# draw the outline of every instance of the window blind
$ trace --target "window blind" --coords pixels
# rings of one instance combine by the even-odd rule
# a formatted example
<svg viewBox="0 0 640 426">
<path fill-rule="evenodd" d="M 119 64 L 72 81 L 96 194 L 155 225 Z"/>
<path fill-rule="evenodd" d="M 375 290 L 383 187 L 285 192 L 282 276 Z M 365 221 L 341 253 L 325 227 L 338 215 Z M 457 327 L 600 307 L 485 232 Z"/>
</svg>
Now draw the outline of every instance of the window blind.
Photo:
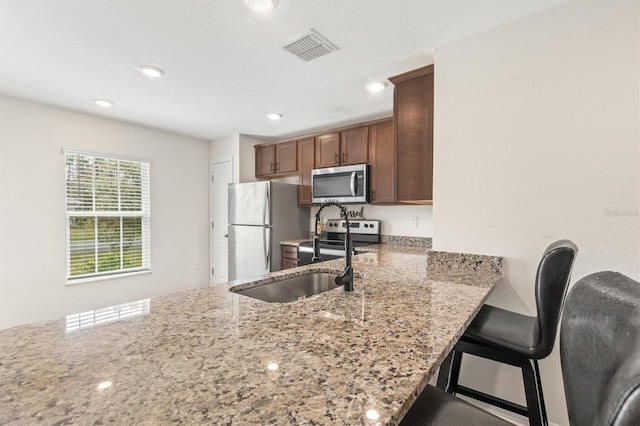
<svg viewBox="0 0 640 426">
<path fill-rule="evenodd" d="M 150 161 L 107 157 L 82 151 L 64 150 L 65 162 L 67 280 L 96 276 L 146 270 L 150 270 Z"/>
</svg>

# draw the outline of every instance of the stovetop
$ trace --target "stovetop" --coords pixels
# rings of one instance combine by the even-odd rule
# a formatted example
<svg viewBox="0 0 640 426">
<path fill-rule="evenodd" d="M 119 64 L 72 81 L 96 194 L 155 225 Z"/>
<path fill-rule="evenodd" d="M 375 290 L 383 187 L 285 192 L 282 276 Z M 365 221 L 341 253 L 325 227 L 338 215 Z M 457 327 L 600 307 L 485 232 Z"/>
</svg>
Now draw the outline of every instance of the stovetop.
<svg viewBox="0 0 640 426">
<path fill-rule="evenodd" d="M 349 230 L 351 235 L 352 247 L 360 247 L 368 245 L 380 243 L 380 221 L 376 220 L 349 220 Z M 346 236 L 346 221 L 342 219 L 329 219 L 326 223 L 326 235 L 320 241 L 320 249 L 329 249 L 334 250 L 344 248 L 344 240 Z M 300 247 L 308 248 L 312 247 L 312 242 L 304 242 L 299 244 Z"/>
</svg>

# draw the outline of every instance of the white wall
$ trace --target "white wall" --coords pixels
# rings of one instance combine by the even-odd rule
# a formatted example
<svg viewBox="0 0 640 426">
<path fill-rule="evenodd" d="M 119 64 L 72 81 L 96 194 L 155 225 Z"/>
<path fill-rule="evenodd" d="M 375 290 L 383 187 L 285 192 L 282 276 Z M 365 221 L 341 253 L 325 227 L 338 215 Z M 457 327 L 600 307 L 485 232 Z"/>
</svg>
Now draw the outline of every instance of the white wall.
<svg viewBox="0 0 640 426">
<path fill-rule="evenodd" d="M 240 182 L 240 158 L 239 135 L 235 134 L 214 140 L 209 143 L 209 160 L 220 160 L 232 157 L 233 182 Z"/>
<path fill-rule="evenodd" d="M 639 41 L 639 13 L 637 0 L 595 1 L 578 0 L 529 18 L 466 38 L 436 49 L 435 100 L 434 249 L 500 255 L 506 257 L 506 279 L 495 292 L 490 303 L 531 315 L 535 314 L 533 282 L 540 255 L 551 241 L 568 237 L 580 247 L 571 282 L 599 270 L 617 270 L 638 280 L 640 268 L 639 195 Z M 503 396 L 515 395 L 524 403 L 520 374 L 514 369 L 483 362 L 468 363 L 462 374 L 462 381 Z M 557 346 L 555 354 L 541 363 L 542 381 L 551 422 L 568 425 Z"/>
<path fill-rule="evenodd" d="M 254 145 L 264 143 L 264 141 L 245 135 L 239 135 L 239 151 L 240 161 L 239 182 L 249 182 L 256 181 L 255 174 L 255 152 Z"/>
<path fill-rule="evenodd" d="M 196 287 L 208 285 L 208 171 L 206 142 L 97 117 L 0 96 L 0 328 L 61 317 L 67 314 Z M 72 147 L 136 155 L 151 159 L 151 250 L 152 273 L 129 278 L 122 278 L 70 286 L 65 286 L 65 210 L 63 145 Z"/>
</svg>

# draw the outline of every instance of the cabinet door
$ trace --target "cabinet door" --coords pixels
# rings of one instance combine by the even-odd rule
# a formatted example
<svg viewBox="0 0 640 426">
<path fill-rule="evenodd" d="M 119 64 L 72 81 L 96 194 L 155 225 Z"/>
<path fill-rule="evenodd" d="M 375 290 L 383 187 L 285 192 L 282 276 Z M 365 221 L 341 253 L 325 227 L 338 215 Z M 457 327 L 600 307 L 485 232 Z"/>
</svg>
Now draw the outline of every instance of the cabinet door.
<svg viewBox="0 0 640 426">
<path fill-rule="evenodd" d="M 395 159 L 395 149 L 393 135 L 393 120 L 370 126 L 369 131 L 370 158 L 371 172 L 370 178 L 371 190 L 371 204 L 384 203 L 391 203 L 396 201 Z"/>
<path fill-rule="evenodd" d="M 281 270 L 289 269 L 294 268 L 298 266 L 298 260 L 289 259 L 283 258 L 282 261 Z"/>
<path fill-rule="evenodd" d="M 279 143 L 275 145 L 275 169 L 276 173 L 289 173 L 297 171 L 297 141 L 291 141 L 289 142 Z"/>
<path fill-rule="evenodd" d="M 334 167 L 339 165 L 340 141 L 339 133 L 331 133 L 323 135 L 317 137 L 315 143 L 315 156 L 316 168 Z"/>
<path fill-rule="evenodd" d="M 275 145 L 264 145 L 260 146 L 255 146 L 255 177 L 266 176 L 275 173 Z"/>
<path fill-rule="evenodd" d="M 368 127 L 362 127 L 342 132 L 340 139 L 341 152 L 340 165 L 347 165 L 367 163 L 369 160 L 368 145 Z"/>
<path fill-rule="evenodd" d="M 300 206 L 308 206 L 312 204 L 311 191 L 311 172 L 315 166 L 315 142 L 313 137 L 298 141 L 298 159 L 299 175 L 298 198 L 298 202 Z"/>
<path fill-rule="evenodd" d="M 428 202 L 432 201 L 433 169 L 433 66 L 429 66 L 389 79 L 395 84 L 394 95 L 394 117 L 397 165 L 397 171 L 396 175 L 397 183 L 396 197 L 397 201 Z"/>
</svg>

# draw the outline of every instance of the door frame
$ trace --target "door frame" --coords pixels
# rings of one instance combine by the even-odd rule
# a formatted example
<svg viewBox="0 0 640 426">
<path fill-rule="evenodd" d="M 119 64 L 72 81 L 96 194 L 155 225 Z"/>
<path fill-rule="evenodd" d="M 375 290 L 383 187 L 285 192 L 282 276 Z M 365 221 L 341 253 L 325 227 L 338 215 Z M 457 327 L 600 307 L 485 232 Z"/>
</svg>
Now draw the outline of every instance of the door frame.
<svg viewBox="0 0 640 426">
<path fill-rule="evenodd" d="M 214 256 L 215 250 L 213 226 L 214 220 L 214 204 L 215 198 L 213 180 L 214 164 L 229 162 L 231 169 L 231 183 L 235 183 L 234 174 L 234 167 L 233 156 L 226 156 L 210 160 L 209 175 L 209 199 L 210 197 L 209 209 L 209 282 L 210 286 L 214 284 Z M 224 195 L 226 198 L 227 194 Z"/>
</svg>

